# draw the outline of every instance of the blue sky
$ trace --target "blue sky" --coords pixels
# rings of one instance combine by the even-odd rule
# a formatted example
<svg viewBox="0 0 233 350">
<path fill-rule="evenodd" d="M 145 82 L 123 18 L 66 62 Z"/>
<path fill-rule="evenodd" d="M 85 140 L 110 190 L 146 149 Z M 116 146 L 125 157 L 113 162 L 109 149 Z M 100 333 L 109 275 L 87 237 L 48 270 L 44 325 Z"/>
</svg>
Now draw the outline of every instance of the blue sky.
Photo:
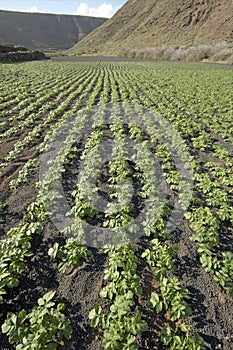
<svg viewBox="0 0 233 350">
<path fill-rule="evenodd" d="M 127 0 L 69 0 L 7 0 L 0 0 L 0 9 L 3 10 L 21 11 L 32 12 L 42 12 L 49 13 L 86 15 L 100 17 L 111 17 Z"/>
</svg>

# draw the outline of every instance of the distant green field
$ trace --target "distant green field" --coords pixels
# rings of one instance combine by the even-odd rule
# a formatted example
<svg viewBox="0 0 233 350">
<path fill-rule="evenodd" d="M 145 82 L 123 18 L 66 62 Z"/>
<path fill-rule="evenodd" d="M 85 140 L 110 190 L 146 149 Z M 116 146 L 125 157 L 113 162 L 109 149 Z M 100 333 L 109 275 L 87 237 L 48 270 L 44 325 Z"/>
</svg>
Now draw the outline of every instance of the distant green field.
<svg viewBox="0 0 233 350">
<path fill-rule="evenodd" d="M 233 319 L 233 176 L 233 115 L 232 92 L 233 70 L 231 66 L 208 64 L 153 62 L 106 62 L 100 59 L 95 62 L 57 62 L 49 61 L 14 64 L 0 64 L 0 237 L 0 320 L 2 332 L 0 339 L 0 349 L 10 350 L 14 346 L 18 349 L 100 349 L 197 349 L 211 348 L 232 349 Z"/>
</svg>

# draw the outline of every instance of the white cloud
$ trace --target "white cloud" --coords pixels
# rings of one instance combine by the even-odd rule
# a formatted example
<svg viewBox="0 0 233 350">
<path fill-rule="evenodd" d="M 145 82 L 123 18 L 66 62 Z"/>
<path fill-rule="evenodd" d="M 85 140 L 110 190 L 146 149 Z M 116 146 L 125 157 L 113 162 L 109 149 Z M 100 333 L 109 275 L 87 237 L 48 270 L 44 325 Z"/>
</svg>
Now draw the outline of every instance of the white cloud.
<svg viewBox="0 0 233 350">
<path fill-rule="evenodd" d="M 31 6 L 33 7 L 28 8 L 30 9 L 24 10 L 25 12 L 34 13 L 34 12 L 38 13 L 41 11 L 35 6 Z"/>
<path fill-rule="evenodd" d="M 81 3 L 75 12 L 74 15 L 79 15 L 97 17 L 102 17 L 111 18 L 114 13 L 115 12 L 113 7 L 112 4 L 104 3 L 95 8 L 96 7 L 89 7 L 87 3 Z"/>
</svg>

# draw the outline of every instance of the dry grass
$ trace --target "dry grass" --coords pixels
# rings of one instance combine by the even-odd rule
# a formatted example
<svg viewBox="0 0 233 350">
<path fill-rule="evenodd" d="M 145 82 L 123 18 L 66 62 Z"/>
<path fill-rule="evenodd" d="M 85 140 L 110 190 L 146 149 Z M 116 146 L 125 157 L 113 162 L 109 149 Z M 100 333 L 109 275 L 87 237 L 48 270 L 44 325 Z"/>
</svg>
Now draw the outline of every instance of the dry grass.
<svg viewBox="0 0 233 350">
<path fill-rule="evenodd" d="M 179 47 L 178 46 L 174 47 L 165 45 L 158 47 L 152 47 L 143 49 L 139 49 L 127 48 L 122 50 L 119 55 L 121 57 L 133 58 L 148 59 L 162 60 L 187 61 L 204 61 L 206 60 L 216 62 L 225 62 L 233 65 L 233 46 L 225 42 L 221 42 L 214 45 L 207 45 L 203 44 L 195 46 L 188 47 L 183 45 Z"/>
</svg>

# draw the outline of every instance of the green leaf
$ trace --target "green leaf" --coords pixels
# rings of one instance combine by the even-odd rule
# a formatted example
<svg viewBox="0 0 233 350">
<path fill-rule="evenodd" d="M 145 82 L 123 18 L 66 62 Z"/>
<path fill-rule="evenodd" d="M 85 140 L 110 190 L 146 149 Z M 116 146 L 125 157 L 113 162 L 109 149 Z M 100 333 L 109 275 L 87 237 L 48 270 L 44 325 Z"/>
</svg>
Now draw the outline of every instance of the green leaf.
<svg viewBox="0 0 233 350">
<path fill-rule="evenodd" d="M 96 316 L 101 314 L 102 310 L 101 306 L 99 306 L 98 302 L 95 306 L 95 308 L 90 311 L 89 316 L 89 317 L 91 320 L 95 318 Z"/>
<path fill-rule="evenodd" d="M 155 308 L 158 303 L 160 302 L 159 295 L 157 293 L 153 292 L 151 294 L 150 302 L 153 308 Z"/>
<path fill-rule="evenodd" d="M 56 350 L 58 346 L 58 344 L 52 343 L 51 343 L 47 345 L 45 349 L 48 350 Z"/>
<path fill-rule="evenodd" d="M 43 306 L 45 304 L 45 300 L 43 298 L 39 298 L 38 300 L 38 304 L 39 306 Z"/>
<path fill-rule="evenodd" d="M 163 303 L 161 301 L 157 303 L 156 308 L 156 312 L 159 313 L 162 311 L 163 307 Z"/>
<path fill-rule="evenodd" d="M 176 345 L 178 345 L 182 344 L 182 338 L 178 336 L 173 336 L 173 341 L 174 341 Z"/>
<path fill-rule="evenodd" d="M 48 302 L 48 301 L 52 300 L 56 293 L 56 291 L 50 291 L 44 295 L 43 298 L 45 300 Z"/>
<path fill-rule="evenodd" d="M 63 327 L 63 332 L 64 336 L 67 340 L 70 339 L 72 333 L 72 329 L 69 323 L 67 322 L 66 321 Z"/>
<path fill-rule="evenodd" d="M 25 310 L 21 310 L 18 315 L 18 320 L 19 324 L 21 324 L 22 325 L 27 318 L 27 315 Z"/>
<path fill-rule="evenodd" d="M 101 298 L 106 298 L 108 294 L 108 290 L 105 288 L 103 288 L 100 292 L 99 294 Z"/>
<path fill-rule="evenodd" d="M 184 324 L 182 323 L 180 326 L 181 331 L 187 333 L 189 331 L 188 327 Z"/>
<path fill-rule="evenodd" d="M 1 329 L 3 334 L 8 334 L 8 333 L 12 327 L 9 323 L 8 325 L 7 319 L 3 325 L 2 325 Z"/>
</svg>

